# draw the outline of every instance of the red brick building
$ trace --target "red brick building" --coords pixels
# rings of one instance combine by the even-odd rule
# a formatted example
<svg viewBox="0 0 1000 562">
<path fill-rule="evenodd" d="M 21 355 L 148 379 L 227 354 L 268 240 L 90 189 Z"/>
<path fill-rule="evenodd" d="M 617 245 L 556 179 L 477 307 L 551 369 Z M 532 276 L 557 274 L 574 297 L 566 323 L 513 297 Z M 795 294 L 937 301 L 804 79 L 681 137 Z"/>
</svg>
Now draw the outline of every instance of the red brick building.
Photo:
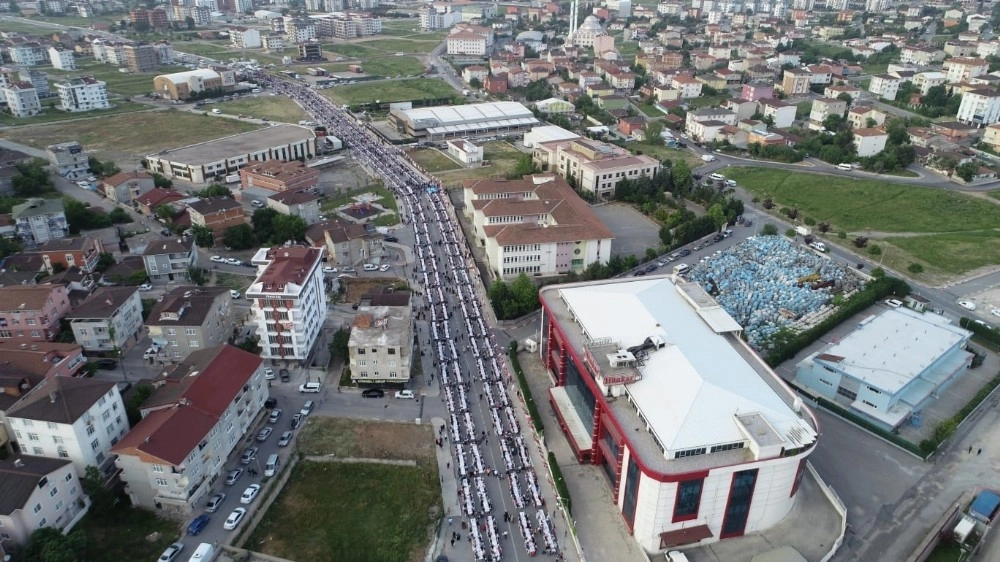
<svg viewBox="0 0 1000 562">
<path fill-rule="evenodd" d="M 253 163 L 240 170 L 241 185 L 243 190 L 253 186 L 277 192 L 290 191 L 299 191 L 317 186 L 319 182 L 319 170 L 307 166 L 302 162 L 297 160 L 286 162 L 275 160 L 270 160 L 265 162 Z"/>
<path fill-rule="evenodd" d="M 244 212 L 241 204 L 228 197 L 213 197 L 190 204 L 188 210 L 192 224 L 206 227 L 212 230 L 216 235 L 220 235 L 227 228 L 245 223 Z"/>
</svg>

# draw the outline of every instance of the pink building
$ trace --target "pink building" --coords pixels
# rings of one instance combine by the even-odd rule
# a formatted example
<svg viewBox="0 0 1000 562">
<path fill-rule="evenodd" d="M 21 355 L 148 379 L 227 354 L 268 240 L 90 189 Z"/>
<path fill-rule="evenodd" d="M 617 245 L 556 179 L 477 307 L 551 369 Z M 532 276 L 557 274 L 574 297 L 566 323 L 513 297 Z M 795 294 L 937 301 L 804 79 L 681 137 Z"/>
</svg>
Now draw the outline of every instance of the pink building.
<svg viewBox="0 0 1000 562">
<path fill-rule="evenodd" d="M 70 303 L 66 286 L 60 285 L 6 286 L 0 293 L 0 342 L 35 342 L 51 340 L 60 330 L 60 321 L 70 310 Z"/>
<path fill-rule="evenodd" d="M 768 99 L 774 97 L 774 91 L 772 86 L 758 83 L 749 83 L 742 86 L 740 98 L 749 101 L 757 101 L 761 99 Z"/>
<path fill-rule="evenodd" d="M 0 343 L 0 367 L 6 374 L 29 374 L 37 377 L 48 378 L 55 376 L 77 376 L 86 362 L 83 353 L 83 347 L 77 344 L 48 342 L 33 343 L 23 347 L 18 343 L 5 340 Z"/>
</svg>

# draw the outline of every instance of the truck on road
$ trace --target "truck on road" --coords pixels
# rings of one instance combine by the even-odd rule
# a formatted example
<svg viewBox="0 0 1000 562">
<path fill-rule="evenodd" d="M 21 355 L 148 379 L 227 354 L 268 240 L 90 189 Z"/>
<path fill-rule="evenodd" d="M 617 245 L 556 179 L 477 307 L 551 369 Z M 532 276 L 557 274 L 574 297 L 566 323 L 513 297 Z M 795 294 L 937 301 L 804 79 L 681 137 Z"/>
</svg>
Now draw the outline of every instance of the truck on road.
<svg viewBox="0 0 1000 562">
<path fill-rule="evenodd" d="M 717 160 L 716 156 L 709 154 L 705 154 L 707 155 L 702 155 L 701 158 L 704 162 L 713 162 Z"/>
<path fill-rule="evenodd" d="M 795 232 L 800 235 L 805 236 L 810 236 L 811 234 L 811 229 L 807 227 L 803 226 L 799 226 L 795 227 Z"/>
</svg>

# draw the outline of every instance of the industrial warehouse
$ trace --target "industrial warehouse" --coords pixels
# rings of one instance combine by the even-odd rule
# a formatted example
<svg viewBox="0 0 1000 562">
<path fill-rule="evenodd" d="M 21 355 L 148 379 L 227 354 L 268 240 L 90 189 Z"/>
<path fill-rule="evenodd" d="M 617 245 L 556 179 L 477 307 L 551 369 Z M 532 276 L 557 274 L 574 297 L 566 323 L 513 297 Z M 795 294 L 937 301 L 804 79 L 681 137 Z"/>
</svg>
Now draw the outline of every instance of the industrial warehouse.
<svg viewBox="0 0 1000 562">
<path fill-rule="evenodd" d="M 540 123 L 531 110 L 520 103 L 505 101 L 454 106 L 443 106 L 409 109 L 395 108 L 390 111 L 389 122 L 399 133 L 414 137 L 435 140 L 462 137 L 474 137 L 495 134 L 505 134 L 526 131 Z"/>
<path fill-rule="evenodd" d="M 600 465 L 608 477 L 615 503 L 633 537 L 648 553 L 679 546 L 701 545 L 768 529 L 781 521 L 792 509 L 805 464 L 817 441 L 817 422 L 802 402 L 740 338 L 741 326 L 697 284 L 664 277 L 593 282 L 545 287 L 539 292 L 543 308 L 542 333 L 542 360 L 557 384 L 550 389 L 550 400 L 579 462 Z"/>
</svg>

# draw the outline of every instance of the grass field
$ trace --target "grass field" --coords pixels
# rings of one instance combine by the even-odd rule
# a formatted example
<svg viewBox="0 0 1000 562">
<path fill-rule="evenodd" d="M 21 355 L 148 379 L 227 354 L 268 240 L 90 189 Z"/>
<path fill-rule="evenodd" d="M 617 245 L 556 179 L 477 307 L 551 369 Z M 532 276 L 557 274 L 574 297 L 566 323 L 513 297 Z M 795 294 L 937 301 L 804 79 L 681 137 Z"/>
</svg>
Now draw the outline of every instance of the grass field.
<svg viewBox="0 0 1000 562">
<path fill-rule="evenodd" d="M 253 275 L 256 271 L 256 269 L 247 268 L 248 275 L 240 275 L 232 273 L 225 273 L 215 272 L 215 282 L 213 286 L 220 287 L 243 292 L 247 289 L 254 279 Z M 222 245 L 222 240 L 216 240 L 217 247 Z"/>
<path fill-rule="evenodd" d="M 295 124 L 302 120 L 310 119 L 295 102 L 284 96 L 263 96 L 259 97 L 249 97 L 227 102 L 217 103 L 212 109 L 218 109 L 223 113 L 234 115 L 242 114 L 257 119 L 265 117 L 273 121 L 291 123 Z"/>
<path fill-rule="evenodd" d="M 153 560 L 160 555 L 167 545 L 179 539 L 179 526 L 177 522 L 158 517 L 152 512 L 121 506 L 120 512 L 111 519 L 96 519 L 92 513 L 84 517 L 74 530 L 82 530 L 87 537 L 87 545 L 84 552 L 78 554 L 81 560 L 92 562 L 119 562 L 125 560 Z M 159 539 L 153 541 L 146 540 L 147 536 L 155 532 L 160 533 Z"/>
<path fill-rule="evenodd" d="M 515 168 L 519 157 L 523 154 L 512 145 L 504 141 L 495 141 L 483 144 L 484 152 L 484 160 L 488 161 L 490 165 L 472 168 L 462 168 L 436 174 L 446 187 L 452 187 L 460 185 L 463 180 L 470 179 L 485 179 L 493 177 L 504 177 Z"/>
<path fill-rule="evenodd" d="M 348 58 L 365 58 L 381 53 L 376 48 L 363 43 L 347 43 L 343 44 L 323 44 L 324 53 L 332 53 L 336 55 Z"/>
<path fill-rule="evenodd" d="M 0 113 L 0 124 L 10 126 L 19 126 L 50 123 L 76 119 L 106 118 L 110 116 L 139 111 L 149 110 L 151 106 L 129 102 L 114 103 L 112 108 L 79 113 L 73 113 L 65 112 L 55 108 L 45 109 L 42 114 L 26 118 L 17 118 L 5 113 Z"/>
<path fill-rule="evenodd" d="M 338 103 L 351 105 L 369 103 L 379 99 L 382 103 L 391 102 L 409 101 L 447 97 L 459 95 L 456 91 L 444 81 L 424 78 L 396 81 L 383 81 L 343 86 L 320 91 L 321 93 Z"/>
<path fill-rule="evenodd" d="M 247 548 L 299 562 L 342 560 L 356 562 L 416 562 L 423 559 L 434 521 L 441 516 L 442 510 L 431 426 L 354 420 L 313 416 L 300 432 L 296 448 L 303 454 L 324 456 L 410 460 L 417 466 L 398 466 L 366 463 L 350 464 L 302 461 L 295 467 L 289 481 L 247 542 Z"/>
<path fill-rule="evenodd" d="M 412 151 L 408 154 L 412 159 L 423 167 L 427 172 L 432 173 L 454 170 L 462 168 L 462 166 L 437 149 L 427 148 Z"/>
<path fill-rule="evenodd" d="M 693 170 L 705 164 L 698 155 L 687 150 L 677 149 L 671 148 L 661 144 L 654 145 L 646 143 L 631 143 L 626 146 L 635 153 L 640 151 L 644 154 L 660 159 L 668 158 L 672 161 L 681 160 L 685 161 L 692 170 Z"/>
<path fill-rule="evenodd" d="M 869 236 L 871 244 L 882 245 L 884 252 L 882 259 L 887 266 L 903 271 L 914 262 L 924 266 L 927 281 L 942 281 L 951 276 L 1000 262 L 1000 206 L 974 197 L 943 190 L 884 182 L 763 168 L 728 168 L 724 174 L 761 199 L 772 198 L 777 205 L 799 208 L 804 217 L 831 223 L 833 232 L 847 231 L 850 238 L 857 235 Z"/>
<path fill-rule="evenodd" d="M 379 58 L 372 58 L 365 61 L 362 66 L 365 72 L 372 75 L 383 76 L 389 78 L 397 76 L 407 76 L 421 74 L 424 70 L 424 65 L 416 57 L 410 56 L 384 56 Z"/>
<path fill-rule="evenodd" d="M 45 69 L 52 79 L 60 79 L 66 76 L 72 76 L 93 75 L 96 79 L 106 82 L 109 93 L 124 96 L 135 96 L 153 92 L 153 80 L 155 76 L 162 74 L 183 71 L 188 69 L 180 66 L 168 66 L 160 67 L 154 72 L 139 74 L 123 73 L 119 72 L 116 66 L 98 63 L 91 60 L 86 62 L 77 62 L 77 71 L 63 71 L 52 69 Z"/>
<path fill-rule="evenodd" d="M 171 110 L 124 114 L 112 119 L 103 120 L 98 124 L 92 120 L 71 121 L 55 124 L 20 127 L 16 129 L 0 131 L 0 136 L 37 148 L 43 149 L 49 145 L 72 139 L 78 141 L 89 151 L 93 151 L 97 157 L 127 162 L 132 167 L 136 160 L 163 149 L 178 147 L 260 128 L 256 125 L 231 119 L 219 119 L 196 114 Z"/>
<path fill-rule="evenodd" d="M 691 108 L 695 109 L 715 106 L 730 98 L 731 96 L 727 94 L 718 94 L 720 95 L 708 96 L 704 96 L 688 100 L 688 104 Z"/>
<path fill-rule="evenodd" d="M 995 190 L 988 192 L 988 195 L 993 198 L 1000 200 L 1000 190 Z"/>
<path fill-rule="evenodd" d="M 381 197 L 373 202 L 388 210 L 394 211 L 393 212 L 380 214 L 371 221 L 375 226 L 393 226 L 399 223 L 399 215 L 396 201 L 389 190 L 381 185 L 375 185 L 355 190 L 348 194 L 333 198 L 329 198 L 322 200 L 320 206 L 321 212 L 327 213 L 345 205 L 353 203 L 356 201 L 353 197 L 365 193 L 373 193 Z"/>
</svg>

